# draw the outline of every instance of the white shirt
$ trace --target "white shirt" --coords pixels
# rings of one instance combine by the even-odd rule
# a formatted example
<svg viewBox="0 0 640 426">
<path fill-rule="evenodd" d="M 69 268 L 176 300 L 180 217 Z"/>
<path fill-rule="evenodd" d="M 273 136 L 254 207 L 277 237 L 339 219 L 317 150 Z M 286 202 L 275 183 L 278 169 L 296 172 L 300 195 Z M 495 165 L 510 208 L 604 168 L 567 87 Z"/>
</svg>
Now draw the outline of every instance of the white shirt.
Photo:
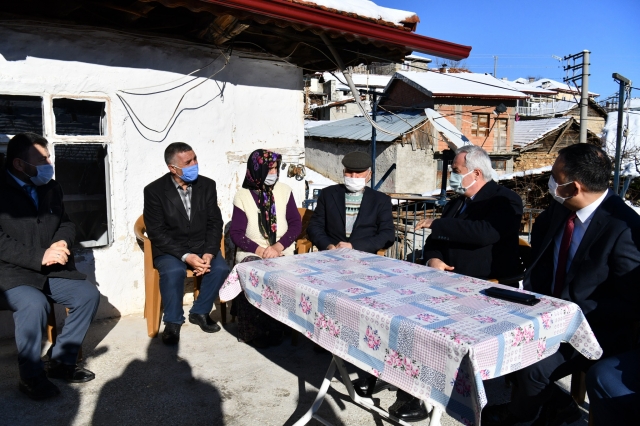
<svg viewBox="0 0 640 426">
<path fill-rule="evenodd" d="M 608 193 L 608 189 L 596 200 L 587 206 L 577 211 L 574 223 L 574 229 L 567 259 L 566 270 L 568 271 L 579 246 L 584 236 L 596 210 L 604 200 Z M 562 226 L 554 239 L 554 271 L 552 288 L 551 290 L 553 295 L 555 283 L 555 276 L 561 242 L 564 234 L 565 226 Z"/>
</svg>

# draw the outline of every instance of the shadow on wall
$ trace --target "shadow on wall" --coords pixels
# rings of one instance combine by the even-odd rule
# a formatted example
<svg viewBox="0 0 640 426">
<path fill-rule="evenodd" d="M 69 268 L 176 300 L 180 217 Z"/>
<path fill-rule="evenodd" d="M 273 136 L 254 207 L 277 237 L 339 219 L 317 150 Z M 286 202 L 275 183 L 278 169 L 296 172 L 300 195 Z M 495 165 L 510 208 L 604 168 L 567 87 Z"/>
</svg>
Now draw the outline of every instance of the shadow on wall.
<svg viewBox="0 0 640 426">
<path fill-rule="evenodd" d="M 186 75 L 195 70 L 202 69 L 191 77 L 207 77 L 220 70 L 224 62 L 224 57 L 215 46 L 208 47 L 185 43 L 178 40 L 163 42 L 91 28 L 63 28 L 40 25 L 36 27 L 17 23 L 0 29 L 0 39 L 8 43 L 0 43 L 0 55 L 10 62 L 40 59 L 96 65 L 109 67 L 134 68 L 145 70 L 149 69 Z M 302 90 L 302 78 L 295 79 L 277 72 L 265 79 L 264 68 L 251 66 L 252 59 L 233 56 L 228 66 L 215 75 L 215 81 L 237 85 L 298 90 Z M 300 71 L 296 67 L 279 63 L 274 65 Z"/>
</svg>

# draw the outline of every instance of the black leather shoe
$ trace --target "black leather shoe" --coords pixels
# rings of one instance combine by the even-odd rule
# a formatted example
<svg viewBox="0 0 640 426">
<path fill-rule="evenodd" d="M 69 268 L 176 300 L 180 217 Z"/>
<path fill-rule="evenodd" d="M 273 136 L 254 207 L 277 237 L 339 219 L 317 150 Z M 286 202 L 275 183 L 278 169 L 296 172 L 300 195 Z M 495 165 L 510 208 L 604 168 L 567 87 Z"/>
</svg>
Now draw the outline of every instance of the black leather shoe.
<svg viewBox="0 0 640 426">
<path fill-rule="evenodd" d="M 484 426 L 511 426 L 526 420 L 518 418 L 509 411 L 507 403 L 496 405 L 485 407 L 481 416 L 481 424 Z"/>
<path fill-rule="evenodd" d="M 582 417 L 582 413 L 575 401 L 571 400 L 570 402 L 562 407 L 554 407 L 552 402 L 544 405 L 538 418 L 531 426 L 560 426 L 564 424 L 570 424 L 576 422 Z"/>
<path fill-rule="evenodd" d="M 188 318 L 190 323 L 194 324 L 199 325 L 204 332 L 211 333 L 217 332 L 221 330 L 221 327 L 217 323 L 212 320 L 208 314 L 198 314 L 190 313 Z"/>
<path fill-rule="evenodd" d="M 180 337 L 180 331 L 182 324 L 172 323 L 165 323 L 165 327 L 162 334 L 162 342 L 166 345 L 174 345 L 178 344 Z"/>
<path fill-rule="evenodd" d="M 352 384 L 356 393 L 362 397 L 369 397 L 374 394 L 376 394 L 386 389 L 393 391 L 397 389 L 396 387 L 373 376 L 369 377 L 365 377 L 352 381 Z"/>
<path fill-rule="evenodd" d="M 26 379 L 20 379 L 19 384 L 19 390 L 33 400 L 41 400 L 54 397 L 60 394 L 60 391 L 56 385 L 49 381 L 45 373 L 43 371 L 40 375 Z"/>
<path fill-rule="evenodd" d="M 401 420 L 408 422 L 415 422 L 423 420 L 428 417 L 428 413 L 424 404 L 423 401 L 417 398 L 411 398 L 410 400 L 406 401 L 398 399 L 389 409 L 389 414 Z"/>
<path fill-rule="evenodd" d="M 96 377 L 94 373 L 77 365 L 71 365 L 63 364 L 52 359 L 48 364 L 47 375 L 49 378 L 56 379 L 61 379 L 71 383 L 84 383 L 92 380 Z"/>
</svg>

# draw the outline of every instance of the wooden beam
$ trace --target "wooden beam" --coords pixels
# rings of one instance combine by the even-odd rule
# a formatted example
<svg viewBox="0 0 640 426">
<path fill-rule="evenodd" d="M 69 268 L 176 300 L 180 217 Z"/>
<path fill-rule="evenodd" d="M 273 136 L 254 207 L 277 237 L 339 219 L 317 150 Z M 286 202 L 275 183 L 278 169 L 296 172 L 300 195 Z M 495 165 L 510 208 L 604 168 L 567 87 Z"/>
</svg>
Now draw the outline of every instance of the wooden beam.
<svg viewBox="0 0 640 426">
<path fill-rule="evenodd" d="M 552 145 L 547 154 L 550 154 L 553 149 L 564 135 L 568 129 L 573 125 L 574 119 L 570 119 L 567 123 L 564 128 L 559 134 Z"/>
</svg>

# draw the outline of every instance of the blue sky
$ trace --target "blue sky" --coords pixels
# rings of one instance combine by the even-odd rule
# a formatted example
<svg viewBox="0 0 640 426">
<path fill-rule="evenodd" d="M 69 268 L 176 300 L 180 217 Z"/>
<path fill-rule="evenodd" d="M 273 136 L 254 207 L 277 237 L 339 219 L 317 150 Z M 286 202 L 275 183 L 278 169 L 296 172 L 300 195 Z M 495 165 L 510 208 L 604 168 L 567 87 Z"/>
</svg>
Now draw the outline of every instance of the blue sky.
<svg viewBox="0 0 640 426">
<path fill-rule="evenodd" d="M 512 80 L 519 77 L 546 77 L 561 81 L 564 76 L 563 65 L 551 56 L 563 56 L 580 52 L 585 49 L 591 51 L 591 64 L 589 90 L 601 94 L 600 101 L 616 91 L 618 87 L 611 77 L 612 72 L 616 72 L 632 80 L 634 87 L 640 88 L 640 0 L 542 0 L 526 2 L 510 1 L 483 2 L 475 0 L 434 1 L 418 0 L 373 0 L 377 5 L 416 12 L 421 20 L 417 32 L 427 36 L 472 46 L 471 56 L 465 62 L 472 72 L 493 72 L 493 56 L 498 55 L 497 76 Z M 640 97 L 640 90 L 633 90 L 632 97 Z"/>
</svg>

